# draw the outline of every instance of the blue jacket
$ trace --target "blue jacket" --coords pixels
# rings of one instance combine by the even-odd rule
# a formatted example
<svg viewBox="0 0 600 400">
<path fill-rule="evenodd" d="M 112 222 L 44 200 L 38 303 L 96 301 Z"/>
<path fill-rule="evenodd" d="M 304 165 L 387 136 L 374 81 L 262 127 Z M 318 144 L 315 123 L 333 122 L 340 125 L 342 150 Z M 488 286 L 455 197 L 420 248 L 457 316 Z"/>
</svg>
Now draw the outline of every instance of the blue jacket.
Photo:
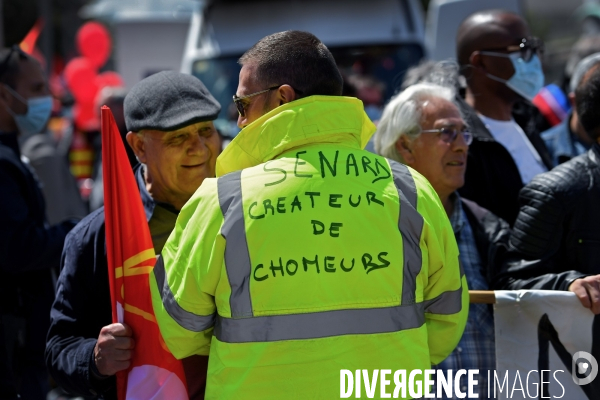
<svg viewBox="0 0 600 400">
<path fill-rule="evenodd" d="M 111 305 L 105 242 L 105 223 L 104 206 L 86 217 L 67 236 L 61 262 L 62 268 L 58 282 L 56 299 L 51 309 L 51 322 L 46 345 L 46 364 L 55 381 L 64 389 L 73 394 L 84 396 L 99 396 L 106 399 L 116 399 L 116 381 L 114 376 L 106 379 L 97 379 L 93 372 L 97 373 L 93 359 L 93 350 L 102 327 L 112 323 Z M 155 203 L 146 190 L 141 168 L 137 166 L 135 174 L 148 221 L 153 213 Z"/>
<path fill-rule="evenodd" d="M 541 135 L 552 158 L 552 160 L 555 166 L 560 164 L 586 152 L 589 148 L 589 145 L 584 144 L 578 140 L 576 136 L 571 132 L 570 123 L 572 113 L 568 113 L 570 114 L 559 124 L 541 133 Z"/>
</svg>

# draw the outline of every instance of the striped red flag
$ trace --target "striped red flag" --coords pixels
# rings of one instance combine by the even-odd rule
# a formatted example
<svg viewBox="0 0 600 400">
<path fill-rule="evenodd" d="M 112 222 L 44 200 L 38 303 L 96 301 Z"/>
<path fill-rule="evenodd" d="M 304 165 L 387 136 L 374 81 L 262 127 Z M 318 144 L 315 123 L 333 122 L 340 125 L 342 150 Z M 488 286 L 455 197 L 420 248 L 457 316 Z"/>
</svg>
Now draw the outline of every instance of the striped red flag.
<svg viewBox="0 0 600 400">
<path fill-rule="evenodd" d="M 119 399 L 188 399 L 187 387 L 182 363 L 170 353 L 161 336 L 153 311 L 148 275 L 152 272 L 156 259 L 149 229 L 137 184 L 129 163 L 124 146 L 110 109 L 104 105 L 101 112 L 102 149 L 106 238 L 113 321 L 127 324 L 132 328 L 135 347 L 130 368 L 117 374 L 117 390 Z"/>
</svg>

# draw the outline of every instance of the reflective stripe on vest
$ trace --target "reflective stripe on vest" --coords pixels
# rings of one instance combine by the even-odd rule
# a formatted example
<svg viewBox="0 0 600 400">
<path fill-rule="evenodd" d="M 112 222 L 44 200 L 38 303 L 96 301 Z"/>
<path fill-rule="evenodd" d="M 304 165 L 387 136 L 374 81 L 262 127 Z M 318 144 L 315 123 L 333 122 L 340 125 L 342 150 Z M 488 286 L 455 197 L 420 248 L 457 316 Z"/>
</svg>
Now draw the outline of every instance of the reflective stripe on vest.
<svg viewBox="0 0 600 400">
<path fill-rule="evenodd" d="M 385 333 L 417 328 L 425 324 L 424 303 L 379 308 L 336 310 L 311 313 L 257 317 L 242 319 L 234 319 L 217 316 L 214 334 L 217 339 L 222 342 L 235 343 L 311 339 L 352 334 L 368 334 Z"/>
<path fill-rule="evenodd" d="M 231 173 L 221 177 L 217 181 L 218 197 L 224 220 L 221 233 L 226 240 L 225 257 L 225 268 L 232 292 L 230 298 L 232 318 L 227 318 L 217 315 L 214 333 L 218 340 L 233 343 L 274 341 L 317 338 L 350 334 L 368 334 L 392 332 L 421 327 L 425 322 L 424 312 L 449 313 L 460 311 L 460 300 L 458 304 L 459 310 L 451 310 L 444 302 L 455 301 L 456 292 L 460 295 L 461 291 L 444 293 L 436 298 L 422 303 L 415 303 L 416 276 L 421 270 L 422 255 L 419 244 L 424 221 L 416 209 L 417 191 L 413 177 L 407 167 L 398 163 L 390 162 L 394 176 L 394 182 L 398 191 L 401 209 L 398 224 L 403 240 L 404 262 L 403 272 L 404 276 L 402 302 L 399 306 L 378 308 L 335 310 L 311 313 L 253 317 L 249 285 L 251 273 L 251 266 L 244 222 L 241 187 L 241 171 Z M 165 278 L 164 266 L 160 258 L 154 269 L 163 303 L 169 314 L 177 323 L 186 329 L 197 332 L 211 327 L 215 316 L 201 316 L 185 311 L 177 304 Z"/>
<path fill-rule="evenodd" d="M 205 316 L 197 315 L 183 309 L 176 301 L 167 281 L 165 274 L 164 262 L 162 257 L 158 257 L 156 264 L 153 270 L 164 307 L 167 312 L 179 325 L 188 330 L 196 332 L 201 332 L 213 326 L 215 319 L 215 314 Z"/>
<path fill-rule="evenodd" d="M 411 174 L 407 166 L 391 160 L 389 161 L 393 175 L 394 183 L 398 191 L 400 202 L 400 212 L 398 224 L 403 241 L 403 256 L 404 260 L 403 273 L 402 304 L 411 304 L 415 302 L 416 296 L 416 278 L 422 267 L 422 256 L 420 246 L 420 240 L 424 223 L 423 217 L 417 212 L 417 191 L 414 179 Z"/>
<path fill-rule="evenodd" d="M 218 197 L 224 220 L 221 232 L 226 241 L 225 254 L 225 263 L 228 280 L 231 288 L 230 305 L 232 318 L 245 318 L 253 316 L 250 288 L 251 265 L 244 221 L 241 188 L 241 170 L 220 177 L 217 182 Z"/>
</svg>

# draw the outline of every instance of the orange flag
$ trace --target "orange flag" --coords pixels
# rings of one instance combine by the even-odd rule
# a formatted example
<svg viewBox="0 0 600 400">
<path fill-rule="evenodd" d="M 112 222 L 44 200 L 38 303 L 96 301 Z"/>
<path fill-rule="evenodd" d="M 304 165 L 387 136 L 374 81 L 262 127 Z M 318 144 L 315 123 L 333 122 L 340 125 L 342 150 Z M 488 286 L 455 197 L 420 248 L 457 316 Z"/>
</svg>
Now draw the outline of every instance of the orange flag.
<svg viewBox="0 0 600 400">
<path fill-rule="evenodd" d="M 149 281 L 149 275 L 152 271 L 156 260 L 148 225 L 137 184 L 129 163 L 124 146 L 110 109 L 103 105 L 101 113 L 102 149 L 106 238 L 113 321 L 127 324 L 132 328 L 135 345 L 132 361 L 130 368 L 117 374 L 117 391 L 119 399 L 188 399 L 187 387 L 182 363 L 169 352 L 160 333 L 153 311 Z"/>
</svg>

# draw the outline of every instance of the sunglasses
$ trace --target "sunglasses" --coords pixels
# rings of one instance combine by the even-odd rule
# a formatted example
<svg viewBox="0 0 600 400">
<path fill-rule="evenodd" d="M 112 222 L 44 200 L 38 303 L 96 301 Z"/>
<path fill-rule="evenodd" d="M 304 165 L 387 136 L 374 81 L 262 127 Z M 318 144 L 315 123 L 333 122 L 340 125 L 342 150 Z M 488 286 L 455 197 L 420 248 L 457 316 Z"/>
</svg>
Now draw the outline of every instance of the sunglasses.
<svg viewBox="0 0 600 400">
<path fill-rule="evenodd" d="M 504 47 L 483 49 L 479 53 L 486 55 L 506 57 L 508 56 L 506 53 L 513 54 L 519 53 L 519 58 L 522 58 L 525 62 L 529 62 L 536 53 L 540 55 L 544 53 L 544 44 L 542 40 L 536 37 L 531 37 L 527 38 L 523 38 L 519 44 Z M 498 53 L 498 51 L 504 51 L 505 53 Z"/>
<path fill-rule="evenodd" d="M 238 113 L 243 119 L 246 115 L 245 114 L 245 105 L 243 101 L 242 100 L 250 98 L 279 88 L 282 85 L 276 85 L 264 90 L 260 91 L 250 94 L 242 96 L 233 95 L 233 102 L 235 103 Z"/>
<path fill-rule="evenodd" d="M 236 106 L 238 112 L 241 117 L 244 118 L 247 116 L 245 110 L 247 105 L 242 100 L 246 99 L 277 89 L 283 85 L 276 85 L 264 90 L 260 91 L 250 94 L 242 96 L 233 95 L 233 101 Z M 298 95 L 302 95 L 303 92 L 289 85 Z"/>
<path fill-rule="evenodd" d="M 459 134 L 462 134 L 466 144 L 469 145 L 472 143 L 473 137 L 472 133 L 465 128 L 461 129 L 446 127 L 442 127 L 444 128 L 426 130 L 422 130 L 421 133 L 438 133 L 443 141 L 447 143 L 452 143 L 456 139 Z"/>
</svg>

